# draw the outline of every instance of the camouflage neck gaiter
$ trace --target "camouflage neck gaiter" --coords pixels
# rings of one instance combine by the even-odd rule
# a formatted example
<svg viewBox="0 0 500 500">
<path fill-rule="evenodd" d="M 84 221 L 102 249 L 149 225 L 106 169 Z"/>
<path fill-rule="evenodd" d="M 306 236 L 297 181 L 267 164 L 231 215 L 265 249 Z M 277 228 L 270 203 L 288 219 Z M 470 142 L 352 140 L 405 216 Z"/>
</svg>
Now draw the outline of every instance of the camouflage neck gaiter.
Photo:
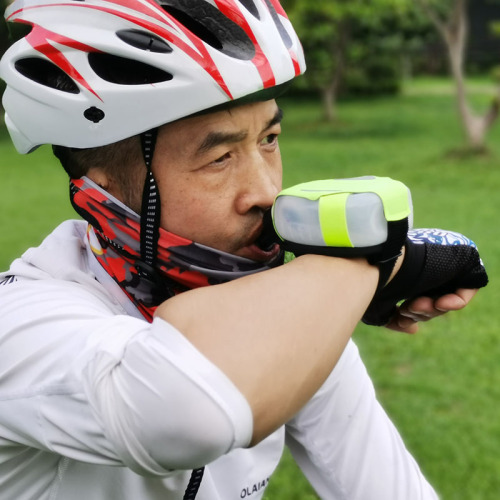
<svg viewBox="0 0 500 500">
<path fill-rule="evenodd" d="M 100 264 L 135 304 L 146 319 L 151 322 L 156 307 L 165 300 L 172 296 L 190 289 L 221 283 L 266 270 L 281 264 L 283 260 L 282 252 L 270 262 L 263 264 L 207 247 L 164 230 L 160 229 L 156 267 L 157 282 L 143 278 L 138 270 L 140 266 L 140 217 L 125 205 L 105 191 L 87 177 L 70 181 L 71 201 L 76 211 L 90 224 L 87 234 L 92 251 Z"/>
</svg>

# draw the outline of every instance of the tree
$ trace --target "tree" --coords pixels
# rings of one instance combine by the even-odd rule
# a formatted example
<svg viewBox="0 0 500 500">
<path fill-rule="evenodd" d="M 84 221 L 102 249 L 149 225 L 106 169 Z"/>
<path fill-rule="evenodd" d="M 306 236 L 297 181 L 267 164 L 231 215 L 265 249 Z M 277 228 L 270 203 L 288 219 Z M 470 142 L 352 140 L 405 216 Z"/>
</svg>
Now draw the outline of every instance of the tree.
<svg viewBox="0 0 500 500">
<path fill-rule="evenodd" d="M 10 0 L 0 0 L 0 13 L 2 17 L 0 17 L 0 58 L 8 47 L 8 43 L 7 28 L 6 23 L 3 17 L 3 13 L 4 13 L 7 6 L 10 2 Z"/>
<path fill-rule="evenodd" d="M 469 31 L 468 26 L 468 0 L 416 0 L 416 2 L 435 27 L 440 35 L 446 46 L 450 66 L 450 70 L 455 83 L 458 108 L 467 142 L 467 150 L 480 153 L 486 151 L 486 135 L 497 119 L 500 111 L 500 89 L 498 94 L 492 101 L 487 111 L 482 115 L 476 113 L 472 108 L 468 99 L 465 77 L 465 57 Z"/>
<path fill-rule="evenodd" d="M 6 23 L 3 17 L 3 14 L 7 6 L 11 2 L 8 0 L 0 0 L 0 12 L 2 16 L 0 19 L 0 59 L 4 53 L 7 49 L 9 44 Z M 4 82 L 0 79 L 0 98 L 3 93 L 5 86 Z M 2 124 L 3 120 L 0 112 L 0 126 Z M 1 113 L 2 108 L 1 99 L 0 102 L 0 111 Z"/>
<path fill-rule="evenodd" d="M 359 53 L 369 46 L 364 39 L 362 44 L 356 41 L 355 32 L 370 30 L 374 32 L 387 16 L 397 16 L 404 12 L 412 2 L 408 0 L 335 0 L 321 1 L 299 0 L 281 0 L 296 29 L 303 44 L 308 65 L 307 79 L 313 88 L 319 91 L 322 99 L 325 119 L 332 120 L 336 117 L 336 102 L 349 65 L 354 60 L 360 60 Z"/>
<path fill-rule="evenodd" d="M 345 60 L 346 48 L 349 38 L 349 22 L 347 13 L 335 8 L 338 1 L 326 2 L 309 2 L 305 0 L 283 0 L 282 2 L 298 33 L 303 45 L 308 66 L 307 79 L 312 87 L 319 90 L 324 104 L 325 119 L 332 120 L 335 116 L 335 102 L 345 69 Z"/>
</svg>

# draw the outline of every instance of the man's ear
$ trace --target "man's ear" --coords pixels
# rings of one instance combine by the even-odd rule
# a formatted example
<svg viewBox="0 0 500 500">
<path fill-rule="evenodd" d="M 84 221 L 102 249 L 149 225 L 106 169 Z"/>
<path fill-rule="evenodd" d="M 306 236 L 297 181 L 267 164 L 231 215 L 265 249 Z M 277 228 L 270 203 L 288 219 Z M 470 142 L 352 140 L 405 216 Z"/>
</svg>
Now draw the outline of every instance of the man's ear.
<svg viewBox="0 0 500 500">
<path fill-rule="evenodd" d="M 120 200 L 122 200 L 122 193 L 120 188 L 113 178 L 106 173 L 103 169 L 96 167 L 91 167 L 87 173 L 87 177 L 97 184 L 108 193 Z"/>
<path fill-rule="evenodd" d="M 118 183 L 102 169 L 97 167 L 91 167 L 87 172 L 86 176 L 98 185 L 105 191 L 119 200 L 124 202 L 122 191 Z"/>
<path fill-rule="evenodd" d="M 103 189 L 109 192 L 110 185 L 112 184 L 108 176 L 102 168 L 91 167 L 87 172 L 86 176 L 98 185 Z"/>
</svg>

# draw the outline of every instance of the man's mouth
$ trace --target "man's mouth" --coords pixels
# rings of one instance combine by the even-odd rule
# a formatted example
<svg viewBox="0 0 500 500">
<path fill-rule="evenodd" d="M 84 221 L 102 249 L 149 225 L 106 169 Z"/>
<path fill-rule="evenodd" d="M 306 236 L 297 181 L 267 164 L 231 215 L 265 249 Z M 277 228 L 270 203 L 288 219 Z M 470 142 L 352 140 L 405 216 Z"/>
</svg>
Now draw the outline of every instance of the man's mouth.
<svg viewBox="0 0 500 500">
<path fill-rule="evenodd" d="M 261 248 L 255 243 L 247 246 L 242 249 L 240 256 L 247 258 L 251 260 L 259 262 L 263 262 L 270 261 L 280 253 L 280 246 L 277 244 L 275 244 L 271 247 L 265 250 Z"/>
<path fill-rule="evenodd" d="M 256 236 L 250 239 L 249 244 L 242 249 L 242 256 L 257 261 L 268 261 L 280 253 L 279 239 L 274 230 L 270 210 L 265 213 L 262 226 L 255 231 Z"/>
<path fill-rule="evenodd" d="M 265 252 L 267 251 L 271 251 L 280 240 L 274 229 L 274 227 L 272 219 L 271 210 L 267 210 L 264 215 L 263 219 L 263 223 L 262 230 L 255 242 L 258 248 Z"/>
</svg>

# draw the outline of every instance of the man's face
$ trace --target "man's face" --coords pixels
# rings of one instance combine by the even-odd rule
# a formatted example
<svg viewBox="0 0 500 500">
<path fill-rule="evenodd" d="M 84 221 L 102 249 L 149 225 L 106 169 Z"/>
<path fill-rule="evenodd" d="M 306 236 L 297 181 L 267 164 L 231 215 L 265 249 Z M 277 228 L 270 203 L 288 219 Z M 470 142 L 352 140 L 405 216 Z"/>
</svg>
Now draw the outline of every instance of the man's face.
<svg viewBox="0 0 500 500">
<path fill-rule="evenodd" d="M 277 139 L 281 131 L 281 113 L 274 100 L 250 104 L 223 111 L 186 119 L 163 126 L 160 130 L 154 157 L 153 172 L 158 183 L 162 202 L 161 226 L 168 231 L 213 248 L 258 261 L 267 260 L 276 253 L 276 248 L 270 252 L 264 252 L 254 242 L 261 232 L 263 211 L 270 207 L 281 188 L 282 176 L 281 158 Z"/>
</svg>

